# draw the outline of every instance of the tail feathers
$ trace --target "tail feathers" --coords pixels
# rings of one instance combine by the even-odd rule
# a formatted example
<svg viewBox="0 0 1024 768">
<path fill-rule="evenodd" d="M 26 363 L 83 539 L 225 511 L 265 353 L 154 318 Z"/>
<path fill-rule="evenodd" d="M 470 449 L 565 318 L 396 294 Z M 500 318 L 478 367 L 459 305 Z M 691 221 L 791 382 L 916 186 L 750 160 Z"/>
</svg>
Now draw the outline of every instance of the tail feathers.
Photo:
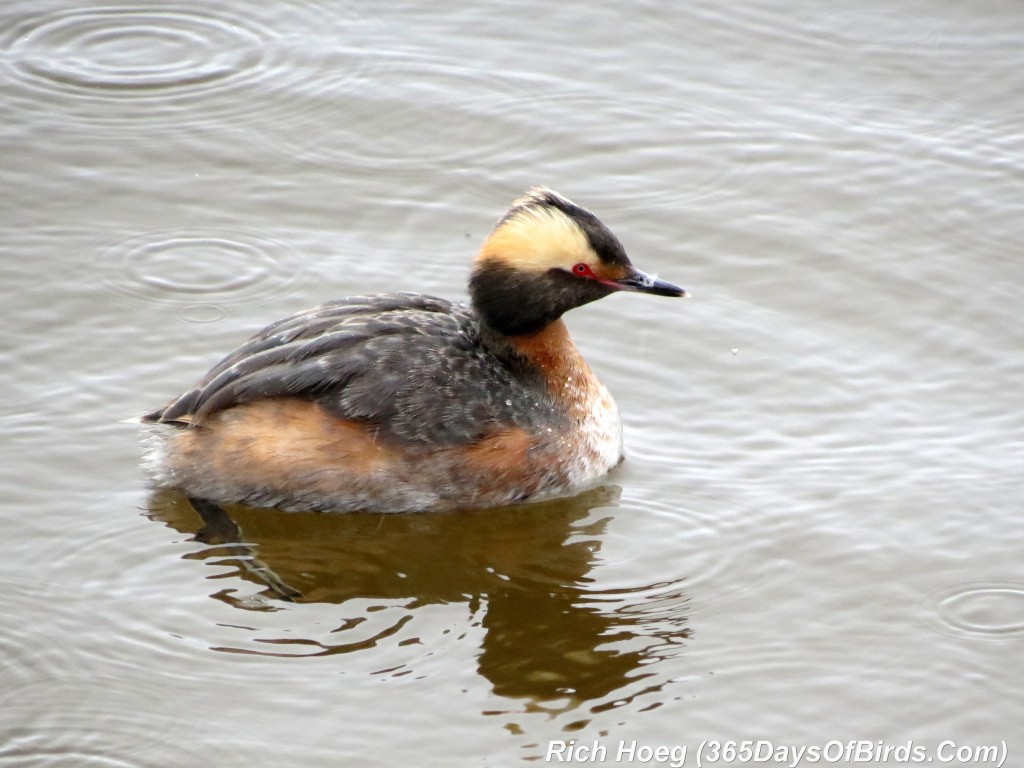
<svg viewBox="0 0 1024 768">
<path fill-rule="evenodd" d="M 164 420 L 164 410 L 161 410 L 149 412 L 138 416 L 126 418 L 119 421 L 120 423 L 140 425 L 161 424 L 183 428 L 193 426 L 192 416 L 186 415 L 172 419 Z"/>
</svg>

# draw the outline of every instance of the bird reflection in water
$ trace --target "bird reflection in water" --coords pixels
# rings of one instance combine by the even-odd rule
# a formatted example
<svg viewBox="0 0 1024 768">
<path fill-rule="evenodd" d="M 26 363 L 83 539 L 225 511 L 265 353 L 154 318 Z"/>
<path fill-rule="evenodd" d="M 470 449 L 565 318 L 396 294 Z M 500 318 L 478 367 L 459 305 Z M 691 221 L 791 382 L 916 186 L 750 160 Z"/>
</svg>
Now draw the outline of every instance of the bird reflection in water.
<svg viewBox="0 0 1024 768">
<path fill-rule="evenodd" d="M 293 603 L 341 605 L 341 624 L 330 633 L 330 640 L 264 639 L 267 649 L 223 648 L 219 650 L 286 656 L 330 655 L 379 648 L 389 637 L 428 645 L 431 641 L 415 635 L 416 613 L 433 605 L 466 604 L 471 612 L 467 627 L 478 622 L 484 631 L 477 669 L 499 696 L 526 699 L 541 707 L 569 708 L 592 702 L 596 711 L 661 689 L 665 682 L 652 663 L 677 654 L 690 632 L 686 624 L 686 598 L 678 579 L 623 589 L 605 589 L 592 574 L 605 528 L 617 503 L 618 489 L 607 485 L 571 499 L 476 512 L 392 515 L 296 513 L 194 502 L 175 492 L 158 492 L 150 498 L 150 516 L 208 546 L 185 556 L 232 568 L 213 577 L 237 576 L 260 586 L 259 596 L 241 599 L 231 587 L 220 590 L 212 596 L 242 609 L 277 610 Z M 402 618 L 352 640 L 352 630 L 372 618 L 366 601 L 401 602 Z"/>
</svg>

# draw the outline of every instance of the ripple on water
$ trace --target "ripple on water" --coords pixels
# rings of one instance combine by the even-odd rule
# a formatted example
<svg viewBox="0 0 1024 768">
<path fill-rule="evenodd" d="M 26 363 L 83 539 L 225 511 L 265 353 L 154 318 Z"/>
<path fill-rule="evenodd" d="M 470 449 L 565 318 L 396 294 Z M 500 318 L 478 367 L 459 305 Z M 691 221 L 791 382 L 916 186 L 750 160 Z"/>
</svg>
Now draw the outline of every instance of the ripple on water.
<svg viewBox="0 0 1024 768">
<path fill-rule="evenodd" d="M 3 690 L 16 689 L 32 680 L 52 674 L 47 653 L 28 650 L 36 646 L 35 639 L 31 636 L 38 624 L 32 618 L 38 614 L 38 607 L 42 599 L 39 583 L 25 579 L 17 580 L 7 575 L 4 584 L 4 610 L 7 621 L 4 633 L 0 633 L 0 658 L 4 659 Z M 3 746 L 0 741 L 0 755 Z"/>
<path fill-rule="evenodd" d="M 197 303 L 182 307 L 179 311 L 179 317 L 186 322 L 197 324 L 202 324 L 219 322 L 225 318 L 226 312 L 224 308 L 218 305 L 212 304 L 201 304 Z"/>
<path fill-rule="evenodd" d="M 263 21 L 254 13 L 231 15 L 201 7 L 115 5 L 29 14 L 0 34 L 0 63 L 18 89 L 11 102 L 22 108 L 100 123 L 179 127 L 167 114 L 172 111 L 179 119 L 183 109 L 196 120 L 207 121 L 259 110 L 264 100 L 245 96 L 244 86 L 271 81 L 276 89 L 284 90 L 311 77 L 304 55 L 317 47 L 317 30 L 322 28 L 321 9 L 299 6 L 285 18 L 269 17 Z M 334 83 L 356 75 L 364 65 L 354 50 L 332 51 L 315 77 Z M 305 46 L 289 45 L 287 41 L 300 39 L 300 34 L 288 35 L 282 23 L 307 31 Z M 351 20 L 335 18 L 339 25 Z"/>
<path fill-rule="evenodd" d="M 146 303 L 163 302 L 178 305 L 179 316 L 187 322 L 200 323 L 216 322 L 225 316 L 224 304 L 243 301 L 285 289 L 297 274 L 299 265 L 297 254 L 284 242 L 258 234 L 232 230 L 196 232 L 163 231 L 140 234 L 101 250 L 90 267 L 105 288 L 114 295 Z"/>
<path fill-rule="evenodd" d="M 609 532 L 603 559 L 610 572 L 606 574 L 603 584 L 612 591 L 641 582 L 649 572 L 650 560 L 673 564 L 674 572 L 662 575 L 665 595 L 652 601 L 652 606 L 682 605 L 682 599 L 687 598 L 686 613 L 691 615 L 733 604 L 764 584 L 771 576 L 772 557 L 768 554 L 762 556 L 750 550 L 769 548 L 771 539 L 757 529 L 758 516 L 754 515 L 729 516 L 707 512 L 691 507 L 684 508 L 658 498 L 643 501 L 644 517 L 635 516 L 637 529 L 642 529 L 642 536 L 631 528 L 614 527 Z"/>
<path fill-rule="evenodd" d="M 968 53 L 982 44 L 990 55 L 997 50 L 1016 51 L 1019 46 L 1019 37 L 1015 31 L 1016 19 L 1011 5 L 1006 6 L 1009 11 L 1001 19 L 996 11 L 953 20 L 950 14 L 917 13 L 910 4 L 888 4 L 871 8 L 847 9 L 803 15 L 801 25 L 807 34 L 827 43 L 854 49 L 889 49 L 903 56 L 909 53 L 937 53 L 946 58 Z"/>
<path fill-rule="evenodd" d="M 624 210 L 644 211 L 702 200 L 731 188 L 731 181 L 742 166 L 735 157 L 749 145 L 750 137 L 747 128 L 737 122 L 735 117 L 702 104 L 690 103 L 683 99 L 625 98 L 608 99 L 604 93 L 580 99 L 579 109 L 569 108 L 566 113 L 586 116 L 581 125 L 562 128 L 567 141 L 548 148 L 552 164 L 565 164 L 564 149 L 577 135 L 585 137 L 585 144 L 575 161 L 579 166 L 574 172 L 581 178 L 600 176 L 602 187 L 614 187 L 625 202 Z M 573 97 L 550 96 L 540 100 L 543 117 L 527 136 L 549 131 L 563 120 L 566 101 L 572 104 Z M 667 167 L 685 169 L 686 184 L 667 187 L 653 184 L 650 174 L 637 173 L 637 168 Z M 531 115 L 536 107 L 533 101 L 516 103 L 515 109 Z M 592 125 L 611 125 L 617 128 L 605 134 L 593 131 Z"/>
<path fill-rule="evenodd" d="M 937 21 L 919 13 L 909 20 L 906 10 L 895 4 L 882 10 L 846 10 L 814 14 L 803 19 L 803 25 L 814 36 L 836 44 L 859 47 L 876 46 L 883 48 L 933 45 L 943 38 L 949 30 L 941 27 L 941 19 Z"/>
<path fill-rule="evenodd" d="M 269 105 L 261 118 L 266 124 L 264 130 L 276 149 L 284 149 L 295 156 L 320 165 L 337 166 L 398 167 L 413 163 L 429 163 L 447 166 L 511 154 L 523 137 L 516 123 L 524 117 L 523 112 L 503 109 L 511 94 L 521 94 L 524 99 L 537 87 L 515 74 L 482 70 L 459 60 L 394 57 L 378 61 L 372 79 L 342 92 L 330 78 L 310 78 L 293 88 L 288 98 Z M 328 133 L 323 130 L 324 124 L 333 126 Z"/>
<path fill-rule="evenodd" d="M 37 18 L 22 26 L 8 50 L 16 63 L 14 67 L 25 76 L 53 86 L 92 90 L 148 90 L 190 87 L 235 76 L 253 67 L 259 60 L 259 35 L 236 24 L 203 13 L 122 7 L 73 9 Z"/>
<path fill-rule="evenodd" d="M 954 585 L 931 593 L 926 600 L 923 610 L 926 619 L 933 628 L 954 636 L 985 640 L 1019 640 L 1024 638 L 1024 582 L 994 581 L 972 582 Z"/>
<path fill-rule="evenodd" d="M 906 136 L 939 136 L 959 129 L 964 123 L 964 117 L 960 108 L 954 103 L 917 93 L 893 91 L 859 95 L 855 97 L 834 102 L 826 106 L 823 112 L 827 119 L 843 127 L 865 132 Z"/>
<path fill-rule="evenodd" d="M 260 119 L 265 121 L 264 133 L 275 147 L 322 166 L 393 168 L 427 164 L 449 169 L 456 166 L 485 165 L 491 173 L 514 172 L 544 163 L 560 167 L 570 176 L 575 162 L 612 183 L 637 184 L 638 208 L 655 199 L 659 202 L 699 198 L 722 187 L 736 167 L 721 155 L 721 144 L 729 142 L 728 117 L 706 108 L 648 98 L 608 97 L 606 92 L 567 92 L 563 81 L 540 82 L 511 73 L 482 70 L 461 59 L 398 59 L 378 61 L 371 80 L 342 94 L 332 82 L 312 80 L 302 86 L 305 98 L 270 105 Z M 650 163 L 667 162 L 688 167 L 686 188 L 651 191 L 648 179 L 636 179 L 637 158 L 647 156 Z M 616 125 L 607 136 L 594 125 Z M 631 136 L 627 145 L 621 142 L 622 135 Z"/>
<path fill-rule="evenodd" d="M 171 716 L 159 719 L 156 710 L 174 696 L 164 687 L 140 674 L 135 677 L 64 674 L 60 676 L 6 689 L 0 700 L 0 709 L 4 714 L 4 739 L 0 747 L 0 766 L 39 767 L 74 765 L 81 768 L 165 765 L 202 765 L 200 746 L 192 747 L 185 721 Z"/>
</svg>

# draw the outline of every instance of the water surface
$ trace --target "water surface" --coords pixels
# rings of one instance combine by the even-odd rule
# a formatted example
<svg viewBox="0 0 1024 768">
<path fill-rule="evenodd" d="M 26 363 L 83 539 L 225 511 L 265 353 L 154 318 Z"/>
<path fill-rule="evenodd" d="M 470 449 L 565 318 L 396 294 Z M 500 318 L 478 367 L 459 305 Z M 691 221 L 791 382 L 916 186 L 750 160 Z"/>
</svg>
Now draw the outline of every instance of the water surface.
<svg viewBox="0 0 1024 768">
<path fill-rule="evenodd" d="M 1024 749 L 1018 730 L 1024 690 L 1024 534 L 1020 525 L 1024 468 L 1024 329 L 1019 317 L 1024 231 L 1024 11 L 1014 3 L 852 3 L 653 4 L 493 3 L 479 6 L 281 2 L 89 5 L 13 0 L 0 9 L 0 232 L 2 472 L 0 766 L 430 766 L 542 764 L 552 740 L 607 744 L 609 765 L 619 742 L 696 749 L 705 739 L 763 739 L 780 746 L 825 746 L 830 740 L 919 745 L 938 761 L 940 744 L 1004 745 L 1012 766 Z M 400 288 L 460 298 L 470 257 L 497 217 L 524 188 L 544 182 L 591 208 L 620 236 L 637 265 L 691 289 L 689 302 L 620 295 L 571 313 L 571 331 L 624 413 L 628 459 L 600 489 L 574 500 L 460 515 L 324 516 L 231 508 L 229 520 L 202 520 L 178 495 L 149 493 L 140 477 L 134 416 L 182 391 L 231 347 L 269 321 L 332 297 Z"/>
</svg>

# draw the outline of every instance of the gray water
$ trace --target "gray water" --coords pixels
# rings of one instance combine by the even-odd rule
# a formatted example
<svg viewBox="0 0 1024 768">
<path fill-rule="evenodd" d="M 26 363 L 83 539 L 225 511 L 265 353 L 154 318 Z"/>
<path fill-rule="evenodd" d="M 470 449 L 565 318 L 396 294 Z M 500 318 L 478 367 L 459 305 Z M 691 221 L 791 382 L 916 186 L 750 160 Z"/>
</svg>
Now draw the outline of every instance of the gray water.
<svg viewBox="0 0 1024 768">
<path fill-rule="evenodd" d="M 550 745 L 574 740 L 608 765 L 665 765 L 644 748 L 688 749 L 685 764 L 745 765 L 742 753 L 714 762 L 709 741 L 761 740 L 758 750 L 819 747 L 838 765 L 896 765 L 903 746 L 941 765 L 1022 764 L 1024 693 L 1024 330 L 1020 318 L 1024 221 L 1024 6 L 1017 2 L 691 3 L 544 3 L 428 4 L 183 2 L 109 5 L 11 0 L 0 6 L 0 361 L 0 580 L 0 766 L 501 766 L 556 763 Z M 137 428 L 121 422 L 178 394 L 239 341 L 273 319 L 333 297 L 398 288 L 462 298 L 468 261 L 498 215 L 525 187 L 546 183 L 595 211 L 621 238 L 636 264 L 692 291 L 688 302 L 620 295 L 570 313 L 572 334 L 624 413 L 628 459 L 599 490 L 572 501 L 463 515 L 336 516 L 230 509 L 242 532 L 209 529 L 178 496 L 150 494 L 139 474 Z M 838 754 L 850 740 L 867 743 L 867 754 Z"/>
</svg>

